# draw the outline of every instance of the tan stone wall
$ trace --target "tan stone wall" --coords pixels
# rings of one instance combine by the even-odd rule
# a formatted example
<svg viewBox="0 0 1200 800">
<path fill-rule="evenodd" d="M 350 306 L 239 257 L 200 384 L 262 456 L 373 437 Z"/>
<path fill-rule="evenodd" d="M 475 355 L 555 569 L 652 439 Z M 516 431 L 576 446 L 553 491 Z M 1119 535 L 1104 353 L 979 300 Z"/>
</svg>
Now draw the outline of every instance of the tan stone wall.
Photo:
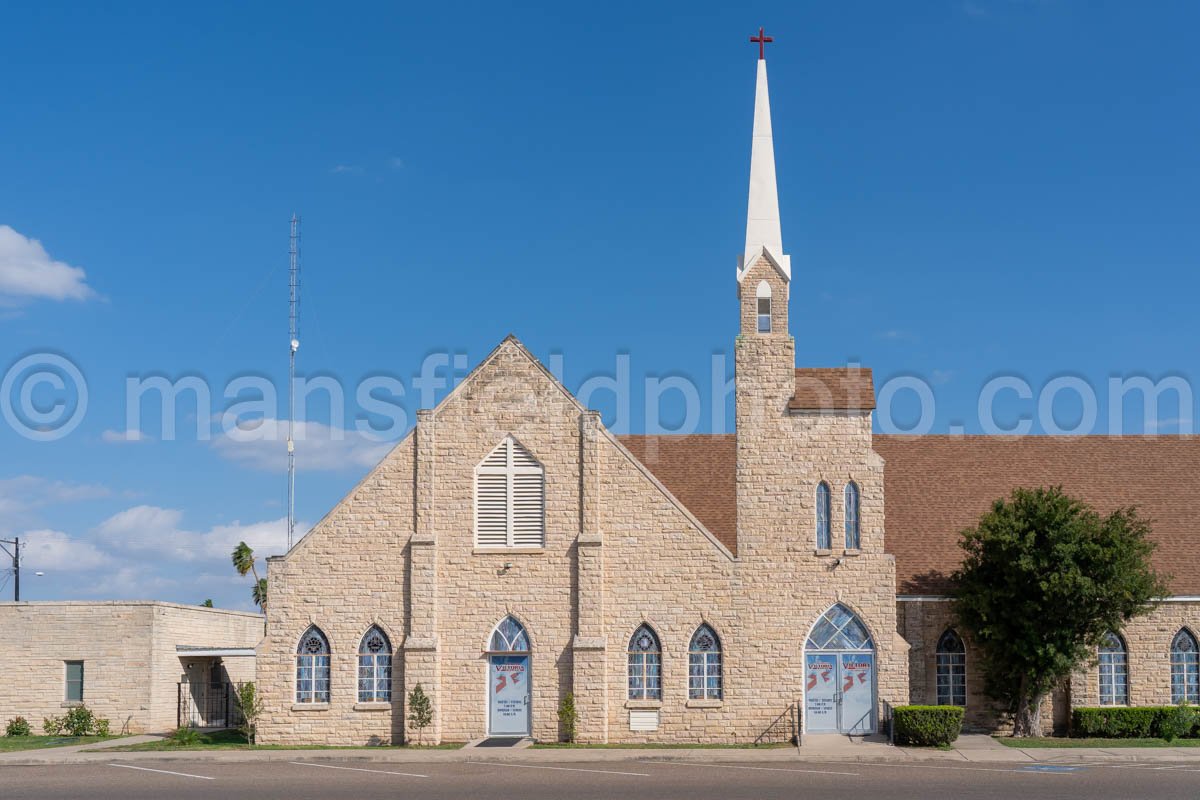
<svg viewBox="0 0 1200 800">
<path fill-rule="evenodd" d="M 943 599 L 905 600 L 897 603 L 899 634 L 909 643 L 909 666 L 910 688 L 907 702 L 922 705 L 936 704 L 936 652 L 939 639 L 947 629 L 953 628 L 964 641 L 965 653 L 967 703 L 964 714 L 964 727 L 970 730 L 992 731 L 1005 729 L 1008 725 L 1000 707 L 983 692 L 983 676 L 979 673 L 975 647 L 968 632 L 954 622 L 950 602 Z"/>
<path fill-rule="evenodd" d="M 109 718 L 113 731 L 165 731 L 176 726 L 176 686 L 183 667 L 174 649 L 177 644 L 205 644 L 228 647 L 253 647 L 261 636 L 262 618 L 252 614 L 150 602 L 99 601 L 89 602 L 0 603 L 0 626 L 11 645 L 0 650 L 0 673 L 6 677 L 0 685 L 0 724 L 17 715 L 25 716 L 38 733 L 46 716 L 62 716 L 71 706 L 65 702 L 65 661 L 84 661 L 84 702 L 96 715 Z"/>
<path fill-rule="evenodd" d="M 258 649 L 258 684 L 266 707 L 259 731 L 260 741 L 284 743 L 323 742 L 342 745 L 400 740 L 403 715 L 403 649 L 407 633 L 408 552 L 414 525 L 414 449 L 411 435 L 393 450 L 316 528 L 297 543 L 287 557 L 268 560 L 269 597 L 267 634 Z M 294 664 L 298 640 L 311 623 L 320 626 L 331 646 L 331 703 L 323 708 L 295 708 Z M 377 625 L 388 635 L 393 652 L 393 690 L 390 708 L 357 710 L 357 651 L 362 637 L 372 625 Z"/>
<path fill-rule="evenodd" d="M 1135 619 L 1119 632 L 1126 644 L 1129 679 L 1129 705 L 1171 705 L 1170 652 L 1172 641 L 1181 628 L 1186 628 L 1194 633 L 1200 632 L 1200 601 L 1168 601 L 1157 605 L 1149 614 Z M 1071 695 L 1075 706 L 1099 706 L 1099 670 L 1097 661 L 1071 679 Z"/>
</svg>

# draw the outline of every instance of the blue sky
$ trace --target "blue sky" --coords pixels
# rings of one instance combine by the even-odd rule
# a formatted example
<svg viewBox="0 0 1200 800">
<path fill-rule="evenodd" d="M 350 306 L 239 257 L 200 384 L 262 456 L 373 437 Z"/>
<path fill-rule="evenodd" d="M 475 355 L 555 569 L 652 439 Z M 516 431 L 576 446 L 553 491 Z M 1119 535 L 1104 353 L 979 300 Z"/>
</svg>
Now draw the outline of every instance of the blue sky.
<svg viewBox="0 0 1200 800">
<path fill-rule="evenodd" d="M 26 598 L 149 597 L 247 607 L 248 582 L 233 575 L 224 553 L 241 537 L 271 552 L 281 539 L 285 492 L 280 441 L 232 442 L 210 421 L 230 380 L 254 374 L 274 381 L 285 417 L 288 217 L 303 215 L 302 375 L 336 377 L 351 395 L 340 417 L 318 398 L 306 415 L 313 438 L 300 448 L 298 518 L 315 522 L 388 447 L 355 434 L 354 386 L 365 376 L 389 376 L 405 386 L 404 423 L 421 403 L 412 381 L 429 354 L 471 367 L 511 331 L 548 363 L 560 353 L 568 388 L 630 365 L 629 415 L 603 390 L 590 399 L 617 428 L 647 429 L 645 381 L 684 376 L 699 386 L 697 416 L 687 419 L 680 393 L 665 392 L 656 419 L 661 426 L 723 427 L 710 399 L 712 354 L 730 353 L 736 324 L 734 265 L 742 246 L 756 49 L 746 39 L 761 23 L 776 40 L 768 49 L 784 243 L 792 258 L 791 325 L 801 366 L 859 363 L 874 369 L 877 387 L 928 386 L 931 408 L 900 387 L 876 428 L 980 432 L 979 392 L 994 377 L 1024 381 L 1034 397 L 1002 394 L 993 417 L 1004 428 L 1030 416 L 1033 431 L 1110 429 L 1109 379 L 1195 380 L 1200 194 L 1198 8 L 1194 3 L 1088 3 L 1081 0 L 932 0 L 922 3 L 703 3 L 603 6 L 208 4 L 183 11 L 160 4 L 27 4 L 0 13 L 0 65 L 6 80 L 0 152 L 0 371 L 31 355 L 56 354 L 73 362 L 87 382 L 87 411 L 70 435 L 44 443 L 0 423 L 0 534 L 28 537 Z M 214 403 L 201 414 L 184 401 L 170 442 L 151 408 L 141 418 L 142 442 L 127 441 L 126 379 L 196 375 L 212 387 Z M 1167 394 L 1150 432 L 1190 431 L 1196 403 Z M 1118 416 L 1123 432 L 1144 432 L 1143 408 L 1133 401 Z M 41 384 L 31 397 L 44 410 L 56 402 L 56 388 Z M 1095 424 L 1075 388 L 1095 391 Z"/>
</svg>

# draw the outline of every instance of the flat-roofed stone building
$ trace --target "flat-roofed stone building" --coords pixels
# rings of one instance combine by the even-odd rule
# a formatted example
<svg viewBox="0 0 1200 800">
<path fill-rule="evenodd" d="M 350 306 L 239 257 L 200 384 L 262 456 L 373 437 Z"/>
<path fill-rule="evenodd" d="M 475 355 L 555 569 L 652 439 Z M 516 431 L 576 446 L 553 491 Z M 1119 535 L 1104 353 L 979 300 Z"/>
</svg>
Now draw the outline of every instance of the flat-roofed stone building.
<svg viewBox="0 0 1200 800">
<path fill-rule="evenodd" d="M 236 699 L 228 694 L 232 685 L 254 679 L 255 648 L 263 636 L 263 616 L 251 613 L 152 601 L 41 601 L 0 603 L 0 630 L 13 646 L 0 648 L 0 722 L 22 715 L 39 734 L 45 717 L 64 715 L 73 706 L 83 704 L 99 716 L 109 719 L 113 733 L 165 732 L 185 723 L 205 727 L 225 727 L 236 715 Z"/>
</svg>

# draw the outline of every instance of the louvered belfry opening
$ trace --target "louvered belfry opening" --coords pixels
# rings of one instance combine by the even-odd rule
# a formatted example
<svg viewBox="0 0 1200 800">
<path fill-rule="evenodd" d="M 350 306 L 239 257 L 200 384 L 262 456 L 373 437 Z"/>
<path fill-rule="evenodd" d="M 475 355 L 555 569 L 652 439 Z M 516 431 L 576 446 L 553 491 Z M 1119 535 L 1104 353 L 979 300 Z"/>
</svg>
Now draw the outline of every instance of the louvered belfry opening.
<svg viewBox="0 0 1200 800">
<path fill-rule="evenodd" d="M 476 546 L 502 548 L 539 548 L 544 546 L 544 469 L 532 454 L 510 435 L 505 438 L 476 468 L 475 508 L 476 524 Z"/>
</svg>

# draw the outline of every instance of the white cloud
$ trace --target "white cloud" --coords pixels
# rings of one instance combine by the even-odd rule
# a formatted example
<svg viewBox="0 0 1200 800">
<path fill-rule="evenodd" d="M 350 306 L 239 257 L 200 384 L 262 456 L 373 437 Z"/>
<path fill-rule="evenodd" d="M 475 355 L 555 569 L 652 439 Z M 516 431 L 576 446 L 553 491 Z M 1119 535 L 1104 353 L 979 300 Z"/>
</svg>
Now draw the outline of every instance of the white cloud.
<svg viewBox="0 0 1200 800">
<path fill-rule="evenodd" d="M 363 167 L 357 165 L 341 164 L 337 164 L 329 171 L 333 174 L 352 175 L 360 175 L 364 173 Z"/>
<path fill-rule="evenodd" d="M 325 471 L 374 467 L 390 450 L 395 444 L 375 441 L 356 431 L 349 431 L 315 422 L 297 421 L 295 428 L 296 469 L 303 471 Z M 287 469 L 287 422 L 268 418 L 243 422 L 230 430 L 214 437 L 212 444 L 221 456 L 244 466 L 260 470 L 281 472 Z"/>
<path fill-rule="evenodd" d="M 188 530 L 182 526 L 182 511 L 147 505 L 139 505 L 117 513 L 102 522 L 96 529 L 97 536 L 110 548 L 135 553 L 154 553 L 174 561 L 227 561 L 235 545 L 243 540 L 261 557 L 285 552 L 287 535 L 286 518 L 247 524 L 235 522 L 215 526 L 204 532 Z M 306 526 L 298 526 L 298 537 Z"/>
<path fill-rule="evenodd" d="M 107 429 L 100 435 L 103 442 L 117 444 L 153 441 L 153 437 L 139 430 L 133 429 L 122 431 L 111 429 Z"/>
<path fill-rule="evenodd" d="M 19 301 L 30 299 L 71 300 L 87 300 L 96 294 L 87 284 L 84 270 L 51 258 L 40 241 L 23 236 L 8 225 L 0 225 L 0 300 Z"/>
<path fill-rule="evenodd" d="M 33 530 L 21 534 L 22 554 L 22 566 L 28 570 L 65 571 L 83 571 L 106 566 L 112 562 L 111 557 L 101 551 L 90 542 L 74 539 L 64 532 L 53 530 Z"/>
<path fill-rule="evenodd" d="M 111 494 L 110 490 L 103 486 L 92 484 L 80 484 L 61 481 L 55 481 L 31 475 L 23 475 L 0 480 L 0 515 L 11 515 L 52 504 L 63 504 L 106 497 Z"/>
<path fill-rule="evenodd" d="M 129 564 L 114 570 L 110 570 L 99 576 L 97 580 L 88 582 L 69 592 L 75 596 L 91 598 L 120 599 L 159 599 L 162 593 L 178 585 L 178 580 L 153 573 L 147 565 L 139 564 Z"/>
<path fill-rule="evenodd" d="M 392 156 L 388 161 L 389 166 L 393 169 L 401 169 L 405 167 L 405 162 L 399 157 Z"/>
</svg>

